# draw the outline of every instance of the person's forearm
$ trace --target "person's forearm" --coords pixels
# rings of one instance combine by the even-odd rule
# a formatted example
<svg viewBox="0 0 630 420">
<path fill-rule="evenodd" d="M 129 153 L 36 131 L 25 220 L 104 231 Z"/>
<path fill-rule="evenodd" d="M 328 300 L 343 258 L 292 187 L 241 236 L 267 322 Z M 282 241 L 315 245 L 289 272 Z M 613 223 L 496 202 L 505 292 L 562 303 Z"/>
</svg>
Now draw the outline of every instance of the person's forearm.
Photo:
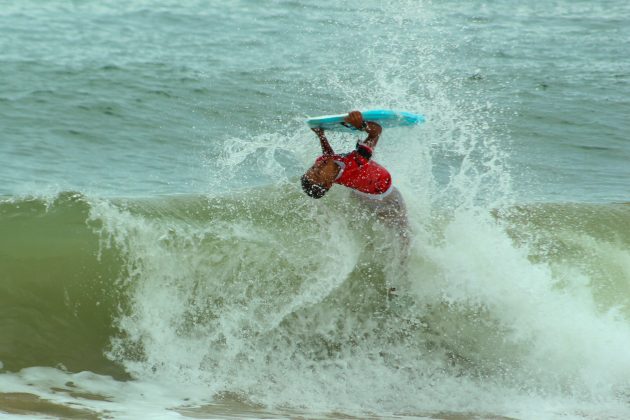
<svg viewBox="0 0 630 420">
<path fill-rule="evenodd" d="M 331 155 L 335 153 L 334 152 L 328 141 L 326 137 L 323 133 L 318 133 L 317 135 L 319 139 L 323 154 L 327 155 Z"/>
<path fill-rule="evenodd" d="M 350 111 L 344 119 L 344 121 L 359 130 L 365 131 L 369 136 L 363 141 L 363 144 L 371 148 L 375 147 L 381 134 L 382 130 L 381 126 L 377 123 L 364 121 L 362 113 L 359 111 Z"/>
<path fill-rule="evenodd" d="M 368 137 L 364 140 L 363 144 L 373 148 L 375 147 L 380 137 L 382 131 L 382 127 L 378 124 L 373 122 L 366 122 L 364 131 L 368 134 Z"/>
</svg>

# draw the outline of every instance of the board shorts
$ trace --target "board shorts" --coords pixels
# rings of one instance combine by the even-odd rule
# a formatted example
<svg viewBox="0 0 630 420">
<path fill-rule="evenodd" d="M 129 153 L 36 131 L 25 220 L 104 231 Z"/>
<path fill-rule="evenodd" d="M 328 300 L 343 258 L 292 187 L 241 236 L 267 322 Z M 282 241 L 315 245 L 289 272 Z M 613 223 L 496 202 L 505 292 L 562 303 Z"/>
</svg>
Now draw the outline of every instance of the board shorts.
<svg viewBox="0 0 630 420">
<path fill-rule="evenodd" d="M 379 220 L 386 224 L 400 229 L 406 232 L 408 225 L 407 213 L 405 204 L 402 195 L 398 189 L 392 186 L 390 191 L 386 194 L 376 195 L 365 194 L 353 189 L 353 197 L 359 201 L 363 207 L 377 216 Z"/>
</svg>

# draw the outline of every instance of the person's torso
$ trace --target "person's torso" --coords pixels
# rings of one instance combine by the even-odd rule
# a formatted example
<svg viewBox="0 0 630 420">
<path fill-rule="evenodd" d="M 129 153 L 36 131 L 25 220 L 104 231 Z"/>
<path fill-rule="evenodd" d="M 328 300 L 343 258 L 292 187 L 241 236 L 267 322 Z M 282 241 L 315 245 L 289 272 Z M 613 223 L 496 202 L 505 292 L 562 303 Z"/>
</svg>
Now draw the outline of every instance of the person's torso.
<svg viewBox="0 0 630 420">
<path fill-rule="evenodd" d="M 384 194 L 389 191 L 392 184 L 392 178 L 390 173 L 382 166 L 372 160 L 366 159 L 355 151 L 345 155 L 333 155 L 333 159 L 340 168 L 340 172 L 334 182 L 345 186 L 366 194 L 373 195 L 379 195 Z"/>
</svg>

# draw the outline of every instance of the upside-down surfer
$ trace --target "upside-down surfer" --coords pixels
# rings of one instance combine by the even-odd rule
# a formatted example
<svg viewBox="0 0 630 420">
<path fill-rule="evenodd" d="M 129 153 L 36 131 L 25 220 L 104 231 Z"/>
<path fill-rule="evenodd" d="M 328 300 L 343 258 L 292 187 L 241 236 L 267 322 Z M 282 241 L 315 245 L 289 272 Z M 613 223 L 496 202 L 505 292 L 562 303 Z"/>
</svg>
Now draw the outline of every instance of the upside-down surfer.
<svg viewBox="0 0 630 420">
<path fill-rule="evenodd" d="M 357 143 L 355 150 L 347 154 L 335 154 L 326 137 L 323 128 L 312 128 L 319 138 L 323 154 L 314 163 L 301 178 L 302 188 L 306 194 L 313 198 L 320 199 L 335 184 L 341 184 L 353 190 L 361 199 L 363 203 L 375 213 L 380 220 L 387 224 L 397 228 L 404 242 L 408 242 L 407 231 L 407 218 L 405 204 L 399 191 L 393 186 L 391 174 L 382 166 L 371 159 L 373 151 L 377 144 L 382 131 L 381 126 L 377 123 L 364 121 L 363 116 L 360 111 L 352 111 L 345 117 L 344 121 L 359 130 L 367 133 L 367 139 Z"/>
</svg>

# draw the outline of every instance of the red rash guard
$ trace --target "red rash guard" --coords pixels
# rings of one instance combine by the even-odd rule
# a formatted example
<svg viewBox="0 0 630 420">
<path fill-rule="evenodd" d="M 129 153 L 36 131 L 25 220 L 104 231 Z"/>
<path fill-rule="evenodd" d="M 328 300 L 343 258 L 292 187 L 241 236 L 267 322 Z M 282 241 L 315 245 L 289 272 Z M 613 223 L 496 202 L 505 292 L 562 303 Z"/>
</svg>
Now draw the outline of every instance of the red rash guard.
<svg viewBox="0 0 630 420">
<path fill-rule="evenodd" d="M 372 152 L 371 148 L 362 144 L 358 144 L 356 150 L 348 154 L 322 155 L 317 160 L 317 162 L 328 159 L 333 159 L 340 168 L 340 172 L 334 182 L 345 186 L 359 192 L 375 198 L 381 198 L 388 194 L 392 189 L 392 178 L 389 172 L 382 166 L 370 159 Z"/>
</svg>

